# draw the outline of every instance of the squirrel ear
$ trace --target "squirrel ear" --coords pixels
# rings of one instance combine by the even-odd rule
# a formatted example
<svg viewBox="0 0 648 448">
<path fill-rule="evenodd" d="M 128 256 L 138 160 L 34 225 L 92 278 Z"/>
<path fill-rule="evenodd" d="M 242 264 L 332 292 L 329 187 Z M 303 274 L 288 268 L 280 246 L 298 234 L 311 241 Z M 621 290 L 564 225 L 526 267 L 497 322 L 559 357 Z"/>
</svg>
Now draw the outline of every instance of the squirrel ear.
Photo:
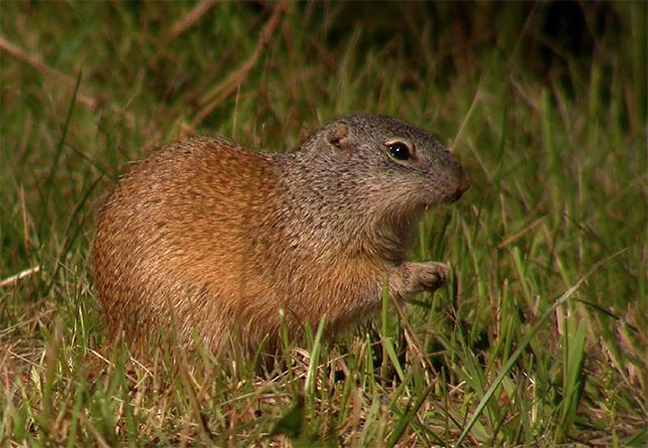
<svg viewBox="0 0 648 448">
<path fill-rule="evenodd" d="M 350 150 L 352 146 L 350 134 L 348 126 L 344 123 L 339 123 L 332 127 L 325 132 L 325 137 L 328 143 L 339 149 L 346 150 Z"/>
</svg>

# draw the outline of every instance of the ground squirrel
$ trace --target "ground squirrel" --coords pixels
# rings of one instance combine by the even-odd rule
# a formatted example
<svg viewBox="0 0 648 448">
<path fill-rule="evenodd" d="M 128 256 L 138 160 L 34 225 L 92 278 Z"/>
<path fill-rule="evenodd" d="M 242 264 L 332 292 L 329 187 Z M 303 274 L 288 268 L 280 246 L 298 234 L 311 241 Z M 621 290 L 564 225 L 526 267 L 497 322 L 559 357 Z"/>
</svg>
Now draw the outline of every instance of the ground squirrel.
<svg viewBox="0 0 648 448">
<path fill-rule="evenodd" d="M 95 289 L 107 323 L 110 341 L 122 333 L 137 353 L 145 353 L 153 343 L 174 330 L 175 340 L 183 347 L 191 347 L 196 339 L 215 352 L 225 349 L 232 335 L 254 350 L 261 343 L 274 347 L 280 335 L 280 309 L 290 336 L 298 338 L 306 324 L 316 327 L 323 315 L 332 334 L 365 318 L 380 305 L 383 285 L 387 285 L 390 293 L 401 300 L 421 291 L 434 290 L 446 281 L 448 267 L 436 262 L 413 263 L 404 261 L 412 226 L 428 207 L 455 201 L 470 187 L 467 174 L 450 153 L 422 129 L 397 119 L 377 115 L 359 114 L 341 117 L 318 129 L 294 151 L 275 154 L 252 152 L 222 138 L 194 138 L 173 143 L 144 158 L 119 180 L 100 213 L 93 249 Z"/>
</svg>

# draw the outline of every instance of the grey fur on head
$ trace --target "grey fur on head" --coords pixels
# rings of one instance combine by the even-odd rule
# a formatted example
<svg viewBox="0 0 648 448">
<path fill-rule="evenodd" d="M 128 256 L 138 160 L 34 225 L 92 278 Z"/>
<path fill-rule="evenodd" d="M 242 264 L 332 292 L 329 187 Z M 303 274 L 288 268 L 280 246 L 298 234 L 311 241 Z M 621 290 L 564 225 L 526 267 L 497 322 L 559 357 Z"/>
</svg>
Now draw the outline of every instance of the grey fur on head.
<svg viewBox="0 0 648 448">
<path fill-rule="evenodd" d="M 387 116 L 368 114 L 355 114 L 340 117 L 318 129 L 293 152 L 288 153 L 283 168 L 290 174 L 283 177 L 283 186 L 300 206 L 294 213 L 295 220 L 302 224 L 294 228 L 295 236 L 303 241 L 313 228 L 331 233 L 329 240 L 339 245 L 349 245 L 359 240 L 367 247 L 367 238 L 386 251 L 388 256 L 399 258 L 403 256 L 409 232 L 409 227 L 422 211 L 428 207 L 454 201 L 469 187 L 469 179 L 463 168 L 445 148 L 429 134 L 416 126 Z M 395 161 L 388 153 L 387 143 L 401 139 L 412 145 L 413 153 L 411 160 Z M 341 221 L 336 216 L 345 216 L 349 218 Z"/>
</svg>

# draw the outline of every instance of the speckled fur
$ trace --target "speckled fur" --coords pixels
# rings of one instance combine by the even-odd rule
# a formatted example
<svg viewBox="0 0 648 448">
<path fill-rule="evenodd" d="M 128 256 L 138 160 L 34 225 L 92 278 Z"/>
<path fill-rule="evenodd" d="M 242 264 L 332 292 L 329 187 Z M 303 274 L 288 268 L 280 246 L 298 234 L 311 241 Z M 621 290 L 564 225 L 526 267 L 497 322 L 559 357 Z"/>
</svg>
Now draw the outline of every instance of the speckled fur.
<svg viewBox="0 0 648 448">
<path fill-rule="evenodd" d="M 463 169 L 443 147 L 419 128 L 391 118 L 373 115 L 353 115 L 339 118 L 313 133 L 297 150 L 283 154 L 253 153 L 220 138 L 198 138 L 172 143 L 136 164 L 118 183 L 100 213 L 94 251 L 95 286 L 112 341 L 122 333 L 138 354 L 146 354 L 151 344 L 174 331 L 176 340 L 184 347 L 191 347 L 196 337 L 214 352 L 225 348 L 231 335 L 253 350 L 263 341 L 270 348 L 275 347 L 279 336 L 279 309 L 284 311 L 286 325 L 292 336 L 299 339 L 304 324 L 315 326 L 325 314 L 332 334 L 367 317 L 379 304 L 384 279 L 388 279 L 390 292 L 401 299 L 423 290 L 435 289 L 446 280 L 447 268 L 435 262 L 411 263 L 404 261 L 411 227 L 427 207 L 455 201 L 470 185 Z M 389 158 L 383 142 L 395 137 L 407 138 L 416 148 L 416 158 L 403 164 Z"/>
</svg>

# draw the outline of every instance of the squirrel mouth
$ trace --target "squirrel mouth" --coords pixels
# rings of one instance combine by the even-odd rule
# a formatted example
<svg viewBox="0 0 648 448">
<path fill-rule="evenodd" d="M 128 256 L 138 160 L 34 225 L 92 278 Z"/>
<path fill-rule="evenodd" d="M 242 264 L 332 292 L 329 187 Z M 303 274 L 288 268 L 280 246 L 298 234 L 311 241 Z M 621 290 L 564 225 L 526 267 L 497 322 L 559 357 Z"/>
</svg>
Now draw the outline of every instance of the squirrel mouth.
<svg viewBox="0 0 648 448">
<path fill-rule="evenodd" d="M 450 195 L 446 195 L 440 198 L 435 198 L 432 200 L 427 201 L 422 204 L 423 211 L 427 212 L 430 208 L 434 208 L 454 203 L 462 196 L 463 192 L 457 191 Z"/>
<path fill-rule="evenodd" d="M 434 198 L 423 203 L 422 206 L 423 211 L 427 212 L 430 208 L 435 208 L 448 203 L 450 202 L 445 198 Z"/>
<path fill-rule="evenodd" d="M 433 205 L 451 204 L 458 201 L 462 196 L 469 188 L 470 184 L 466 183 L 458 186 L 455 191 L 445 196 L 434 204 Z"/>
</svg>

